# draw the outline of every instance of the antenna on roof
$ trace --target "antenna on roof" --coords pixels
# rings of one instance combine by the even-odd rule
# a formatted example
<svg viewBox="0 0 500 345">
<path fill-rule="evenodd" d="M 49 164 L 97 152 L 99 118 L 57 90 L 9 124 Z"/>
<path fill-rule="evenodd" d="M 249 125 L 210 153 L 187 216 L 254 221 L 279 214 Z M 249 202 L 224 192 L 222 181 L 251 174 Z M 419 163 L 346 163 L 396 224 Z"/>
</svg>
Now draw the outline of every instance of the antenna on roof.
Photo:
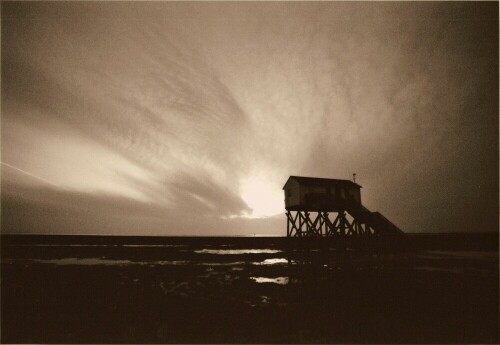
<svg viewBox="0 0 500 345">
<path fill-rule="evenodd" d="M 355 184 L 356 180 L 356 173 L 353 173 L 353 181 Z"/>
</svg>

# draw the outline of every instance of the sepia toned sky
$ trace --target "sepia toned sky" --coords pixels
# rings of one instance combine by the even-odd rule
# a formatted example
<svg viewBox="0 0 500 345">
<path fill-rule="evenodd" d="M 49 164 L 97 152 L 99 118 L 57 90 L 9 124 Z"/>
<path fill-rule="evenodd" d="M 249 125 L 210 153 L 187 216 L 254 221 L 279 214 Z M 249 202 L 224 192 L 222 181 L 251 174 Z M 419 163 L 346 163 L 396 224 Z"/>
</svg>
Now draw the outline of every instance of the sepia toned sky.
<svg viewBox="0 0 500 345">
<path fill-rule="evenodd" d="M 1 7 L 1 143 L 2 233 L 126 234 L 135 235 L 282 235 L 286 233 L 282 187 L 290 174 L 347 179 L 355 172 L 362 189 L 362 202 L 371 210 L 380 212 L 407 232 L 498 231 L 498 2 L 2 2 Z"/>
</svg>

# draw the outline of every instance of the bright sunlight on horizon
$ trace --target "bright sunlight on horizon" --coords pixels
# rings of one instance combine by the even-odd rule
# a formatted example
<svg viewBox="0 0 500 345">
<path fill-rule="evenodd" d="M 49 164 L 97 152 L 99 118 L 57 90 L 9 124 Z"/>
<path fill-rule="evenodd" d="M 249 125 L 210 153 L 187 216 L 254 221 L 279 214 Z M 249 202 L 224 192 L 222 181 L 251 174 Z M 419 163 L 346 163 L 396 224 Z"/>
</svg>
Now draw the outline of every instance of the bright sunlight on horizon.
<svg viewBox="0 0 500 345">
<path fill-rule="evenodd" d="M 253 176 L 243 181 L 241 196 L 245 203 L 251 208 L 252 212 L 248 214 L 243 215 L 248 218 L 266 218 L 284 212 L 284 203 L 282 187 L 279 185 L 261 176 Z"/>
</svg>

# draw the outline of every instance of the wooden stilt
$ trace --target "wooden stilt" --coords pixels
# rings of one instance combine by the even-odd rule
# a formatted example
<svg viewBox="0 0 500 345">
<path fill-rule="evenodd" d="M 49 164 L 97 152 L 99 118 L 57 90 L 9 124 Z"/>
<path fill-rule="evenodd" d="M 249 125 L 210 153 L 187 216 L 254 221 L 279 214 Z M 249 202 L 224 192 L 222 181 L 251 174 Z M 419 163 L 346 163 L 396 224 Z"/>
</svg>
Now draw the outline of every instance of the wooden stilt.
<svg viewBox="0 0 500 345">
<path fill-rule="evenodd" d="M 347 217 L 347 212 L 339 209 L 333 222 L 331 221 L 329 212 L 290 211 L 286 211 L 287 223 L 287 237 L 324 237 L 347 236 L 354 236 L 358 237 L 374 235 L 375 231 L 365 222 L 353 217 L 351 222 Z"/>
</svg>

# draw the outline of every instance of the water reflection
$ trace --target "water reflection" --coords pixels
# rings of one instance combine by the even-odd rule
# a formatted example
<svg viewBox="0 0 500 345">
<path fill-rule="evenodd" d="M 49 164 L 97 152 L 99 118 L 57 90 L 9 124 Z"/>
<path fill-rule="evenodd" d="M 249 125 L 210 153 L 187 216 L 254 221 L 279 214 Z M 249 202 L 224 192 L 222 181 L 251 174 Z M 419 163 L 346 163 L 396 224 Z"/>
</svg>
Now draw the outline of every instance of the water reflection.
<svg viewBox="0 0 500 345">
<path fill-rule="evenodd" d="M 230 255 L 253 254 L 271 254 L 283 252 L 282 250 L 266 249 L 217 249 L 219 250 L 213 249 L 204 249 L 200 250 L 196 250 L 193 252 L 200 254 L 209 254 Z"/>
<path fill-rule="evenodd" d="M 253 280 L 257 283 L 271 283 L 281 285 L 287 285 L 289 282 L 289 278 L 287 277 L 267 278 L 269 277 L 251 277 L 249 278 Z"/>
<path fill-rule="evenodd" d="M 150 248 L 148 247 L 157 248 L 176 248 L 187 247 L 187 245 L 175 244 L 8 244 L 7 247 L 55 247 L 59 248 L 60 247 L 75 247 L 79 248 L 94 247 L 121 247 L 142 248 Z"/>
<path fill-rule="evenodd" d="M 240 266 L 245 264 L 247 262 L 242 261 L 238 261 L 236 262 L 204 262 L 198 263 L 199 265 L 206 266 Z M 190 262 L 192 263 L 190 264 L 198 264 L 196 263 Z"/>
<path fill-rule="evenodd" d="M 272 258 L 270 259 L 265 259 L 264 261 L 260 262 L 253 262 L 254 265 L 273 265 L 280 264 L 278 265 L 284 264 L 288 264 L 288 260 L 285 258 Z"/>
<path fill-rule="evenodd" d="M 62 258 L 60 259 L 49 259 L 25 260 L 27 261 L 31 261 L 44 264 L 63 265 L 120 265 L 118 266 L 125 265 L 129 265 L 134 263 L 129 260 L 110 260 L 98 258 Z"/>
<path fill-rule="evenodd" d="M 245 261 L 231 262 L 202 262 L 179 260 L 142 261 L 136 261 L 115 259 L 93 258 L 82 258 L 68 257 L 70 258 L 48 259 L 34 259 L 18 260 L 8 259 L 1 261 L 5 263 L 12 263 L 16 261 L 35 262 L 40 264 L 65 265 L 81 265 L 85 266 L 92 265 L 117 266 L 130 266 L 134 265 L 155 267 L 153 266 L 163 266 L 172 265 L 177 266 L 182 265 L 205 266 L 240 266 L 245 264 Z"/>
<path fill-rule="evenodd" d="M 418 255 L 419 258 L 434 259 L 438 259 L 440 260 L 444 258 L 449 259 L 447 258 L 467 259 L 494 260 L 498 260 L 498 252 L 488 251 L 449 251 L 427 250 L 429 251 L 424 251 Z"/>
</svg>

